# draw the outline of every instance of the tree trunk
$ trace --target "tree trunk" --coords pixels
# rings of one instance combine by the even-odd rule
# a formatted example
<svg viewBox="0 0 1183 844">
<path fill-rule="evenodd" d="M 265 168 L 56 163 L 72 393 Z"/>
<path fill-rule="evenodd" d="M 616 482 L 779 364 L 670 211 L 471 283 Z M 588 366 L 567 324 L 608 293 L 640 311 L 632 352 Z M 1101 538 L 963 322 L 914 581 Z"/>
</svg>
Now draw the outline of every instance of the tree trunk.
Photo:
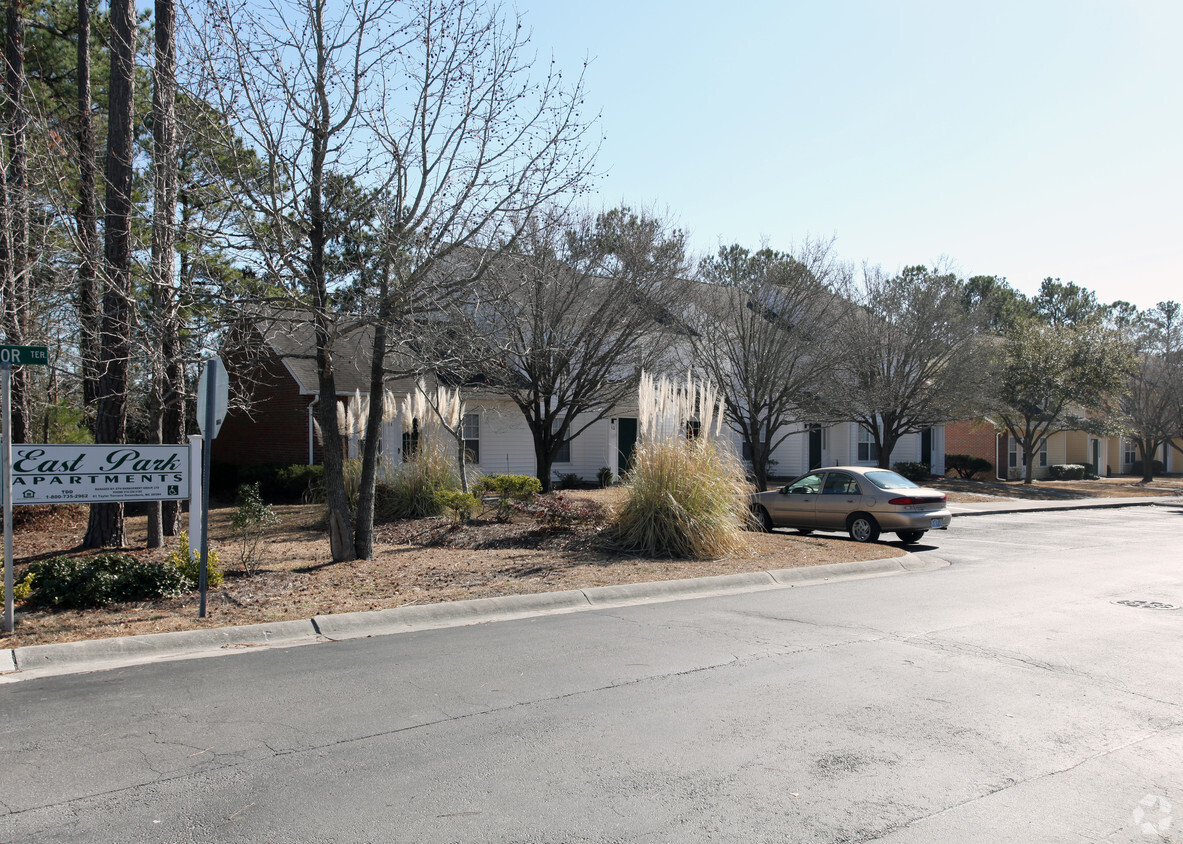
<svg viewBox="0 0 1183 844">
<path fill-rule="evenodd" d="M 77 119 L 78 123 L 79 175 L 79 200 L 75 215 L 78 230 L 80 257 L 76 295 L 79 327 L 79 345 L 82 367 L 82 394 L 84 407 L 93 408 L 98 393 L 98 364 L 100 352 L 100 326 L 98 264 L 98 235 L 95 162 L 96 149 L 91 109 L 90 64 L 90 12 L 88 0 L 78 0 L 77 84 L 78 88 Z"/>
<path fill-rule="evenodd" d="M 123 443 L 126 437 L 127 401 L 130 348 L 131 247 L 130 230 L 133 177 L 133 124 L 135 9 L 131 0 L 113 0 L 110 5 L 111 36 L 108 134 L 106 172 L 106 218 L 104 251 L 107 285 L 104 291 L 99 384 L 96 419 L 96 441 L 100 443 Z M 124 544 L 123 503 L 92 504 L 84 548 L 119 547 Z"/>
<path fill-rule="evenodd" d="M 154 193 L 151 266 L 152 310 L 151 324 L 159 344 L 149 352 L 154 356 L 152 395 L 152 425 L 157 443 L 175 442 L 176 431 L 165 431 L 165 417 L 177 398 L 176 370 L 179 366 L 179 345 L 174 277 L 175 265 L 175 217 L 177 197 L 175 98 L 175 9 L 172 0 L 155 0 L 155 57 L 152 112 L 153 118 L 153 151 Z M 164 533 L 162 502 L 152 502 L 149 509 L 147 546 L 151 548 L 162 546 Z"/>
<path fill-rule="evenodd" d="M 1158 443 L 1144 439 L 1138 440 L 1138 447 L 1141 455 L 1142 473 L 1142 483 L 1151 483 L 1154 479 L 1154 460 L 1153 455 L 1157 452 Z"/>
<path fill-rule="evenodd" d="M 8 136 L 7 190 L 11 284 L 5 291 L 5 328 L 7 343 L 23 344 L 28 340 L 30 296 L 28 224 L 29 216 L 26 143 L 28 113 L 25 105 L 24 30 L 21 0 L 8 0 L 5 54 L 7 68 L 6 77 Z M 11 376 L 11 417 L 13 442 L 27 442 L 29 437 L 29 403 L 28 383 L 24 367 L 15 367 Z M 10 279 L 5 271 L 5 282 Z"/>
<path fill-rule="evenodd" d="M 375 327 L 373 343 L 369 389 L 370 393 L 366 432 L 362 447 L 362 468 L 354 534 L 354 545 L 357 559 L 373 559 L 373 533 L 376 479 L 384 404 L 384 365 L 387 335 L 387 328 L 384 308 Z M 385 281 L 383 281 L 383 295 L 385 299 Z"/>
</svg>

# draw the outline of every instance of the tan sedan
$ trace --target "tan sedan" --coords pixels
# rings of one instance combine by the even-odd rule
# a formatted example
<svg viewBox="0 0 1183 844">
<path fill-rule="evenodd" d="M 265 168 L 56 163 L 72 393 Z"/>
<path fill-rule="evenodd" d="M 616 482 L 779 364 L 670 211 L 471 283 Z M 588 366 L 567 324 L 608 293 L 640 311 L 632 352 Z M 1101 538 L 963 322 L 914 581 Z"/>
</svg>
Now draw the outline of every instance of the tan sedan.
<svg viewBox="0 0 1183 844">
<path fill-rule="evenodd" d="M 946 506 L 946 495 L 940 491 L 921 487 L 893 471 L 878 468 L 842 466 L 815 470 L 778 489 L 752 495 L 751 508 L 756 521 L 767 531 L 777 527 L 794 528 L 805 534 L 814 531 L 847 531 L 854 540 L 861 542 L 875 542 L 883 531 L 894 532 L 904 544 L 916 543 L 930 529 L 948 529 L 952 515 Z"/>
</svg>

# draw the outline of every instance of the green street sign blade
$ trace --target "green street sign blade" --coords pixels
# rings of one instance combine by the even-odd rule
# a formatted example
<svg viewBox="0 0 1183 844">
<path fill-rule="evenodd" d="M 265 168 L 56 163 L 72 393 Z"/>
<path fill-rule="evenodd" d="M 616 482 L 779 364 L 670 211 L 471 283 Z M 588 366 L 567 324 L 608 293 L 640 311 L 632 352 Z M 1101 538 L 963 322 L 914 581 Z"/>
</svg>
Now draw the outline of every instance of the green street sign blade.
<svg viewBox="0 0 1183 844">
<path fill-rule="evenodd" d="M 0 363 L 8 363 L 14 365 L 48 365 L 48 348 L 43 346 L 0 345 Z"/>
</svg>

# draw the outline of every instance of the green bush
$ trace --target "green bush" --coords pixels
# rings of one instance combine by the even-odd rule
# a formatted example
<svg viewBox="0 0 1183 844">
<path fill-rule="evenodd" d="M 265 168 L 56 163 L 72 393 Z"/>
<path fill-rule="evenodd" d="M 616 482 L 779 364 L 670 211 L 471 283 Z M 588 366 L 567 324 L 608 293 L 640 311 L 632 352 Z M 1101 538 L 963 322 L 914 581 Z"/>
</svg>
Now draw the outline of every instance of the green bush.
<svg viewBox="0 0 1183 844">
<path fill-rule="evenodd" d="M 446 512 L 455 526 L 470 520 L 475 509 L 479 502 L 476 496 L 456 490 L 440 490 L 435 494 L 440 508 Z"/>
<path fill-rule="evenodd" d="M 14 582 L 13 593 L 13 598 L 14 602 L 22 602 L 29 598 L 31 593 L 35 574 L 31 571 L 26 571 L 22 577 Z M 0 598 L 5 597 L 0 593 Z"/>
<path fill-rule="evenodd" d="M 632 468 L 625 480 L 626 498 L 604 536 L 617 547 L 646 555 L 696 559 L 716 559 L 734 552 L 746 544 L 745 530 L 750 517 L 747 500 L 749 489 L 741 461 L 730 449 L 705 437 L 689 440 L 677 438 L 640 443 L 634 452 Z"/>
<path fill-rule="evenodd" d="M 1152 466 L 1153 474 L 1158 475 L 1164 474 L 1166 470 L 1164 463 L 1158 460 L 1152 460 Z M 1143 475 L 1143 462 L 1140 459 L 1132 464 L 1130 470 L 1131 474 L 1139 475 Z"/>
<path fill-rule="evenodd" d="M 558 481 L 560 488 L 568 490 L 578 488 L 582 483 L 581 477 L 576 473 L 559 473 L 555 475 Z"/>
<path fill-rule="evenodd" d="M 1095 465 L 1090 462 L 1086 462 L 1083 464 L 1084 468 L 1084 478 L 1090 480 L 1095 480 L 1099 479 L 1099 475 L 1097 473 Z"/>
<path fill-rule="evenodd" d="M 597 473 L 597 482 L 601 488 L 606 488 L 611 485 L 614 473 L 610 467 L 604 466 L 599 469 Z"/>
<path fill-rule="evenodd" d="M 527 502 L 541 492 L 541 483 L 537 478 L 529 475 L 511 474 L 495 474 L 482 477 L 472 488 L 477 495 L 490 495 L 498 498 L 496 517 L 499 521 L 508 521 L 513 511 L 512 504 Z"/>
<path fill-rule="evenodd" d="M 992 471 L 993 465 L 990 461 L 983 458 L 964 454 L 945 454 L 945 461 L 946 472 L 953 472 L 961 479 L 971 479 L 979 473 L 988 473 Z"/>
<path fill-rule="evenodd" d="M 178 547 L 169 552 L 164 561 L 180 570 L 190 584 L 192 589 L 199 587 L 200 557 L 199 549 L 190 550 L 188 532 L 181 532 L 178 541 Z M 218 550 L 210 546 L 207 550 L 207 586 L 212 587 L 220 586 L 224 579 L 224 574 L 220 566 L 220 556 Z"/>
<path fill-rule="evenodd" d="M 33 575 L 33 588 L 29 599 L 39 605 L 61 608 L 83 608 L 108 605 L 113 603 L 179 596 L 192 589 L 193 585 L 179 567 L 140 559 L 129 554 L 109 553 L 93 557 L 81 558 L 57 557 L 32 563 L 29 568 Z"/>
<path fill-rule="evenodd" d="M 918 462 L 897 462 L 891 467 L 895 472 L 914 482 L 927 480 L 931 475 L 931 468 L 929 464 Z"/>
<path fill-rule="evenodd" d="M 319 492 L 323 496 L 323 465 L 279 464 L 274 463 L 238 466 L 215 462 L 212 466 L 212 490 L 217 493 L 227 495 L 243 485 L 258 484 L 263 500 L 274 503 L 297 503 L 314 500 Z"/>
<path fill-rule="evenodd" d="M 1079 464 L 1054 464 L 1049 467 L 1049 477 L 1053 480 L 1080 480 L 1084 478 L 1086 470 L 1086 466 Z"/>
</svg>

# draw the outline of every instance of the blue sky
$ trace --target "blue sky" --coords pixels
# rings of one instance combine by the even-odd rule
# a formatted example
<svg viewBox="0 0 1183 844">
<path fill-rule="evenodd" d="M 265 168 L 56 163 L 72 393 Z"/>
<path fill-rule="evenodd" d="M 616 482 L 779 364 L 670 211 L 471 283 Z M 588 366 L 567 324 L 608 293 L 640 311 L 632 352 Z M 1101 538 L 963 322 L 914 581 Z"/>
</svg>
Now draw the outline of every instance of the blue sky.
<svg viewBox="0 0 1183 844">
<path fill-rule="evenodd" d="M 625 202 L 666 212 L 691 234 L 695 252 L 713 252 L 721 242 L 786 249 L 808 237 L 836 238 L 836 251 L 845 261 L 881 264 L 887 269 L 949 257 L 962 274 L 997 274 L 1029 293 L 1048 275 L 1092 288 L 1104 302 L 1124 298 L 1144 308 L 1166 298 L 1183 299 L 1183 157 L 1183 3 L 1163 2 L 920 2 L 916 0 L 815 0 L 811 2 L 700 2 L 518 0 L 541 64 L 553 54 L 562 66 L 575 72 L 585 56 L 593 59 L 586 78 L 589 107 L 602 113 L 601 181 L 594 201 L 608 206 Z"/>
</svg>

